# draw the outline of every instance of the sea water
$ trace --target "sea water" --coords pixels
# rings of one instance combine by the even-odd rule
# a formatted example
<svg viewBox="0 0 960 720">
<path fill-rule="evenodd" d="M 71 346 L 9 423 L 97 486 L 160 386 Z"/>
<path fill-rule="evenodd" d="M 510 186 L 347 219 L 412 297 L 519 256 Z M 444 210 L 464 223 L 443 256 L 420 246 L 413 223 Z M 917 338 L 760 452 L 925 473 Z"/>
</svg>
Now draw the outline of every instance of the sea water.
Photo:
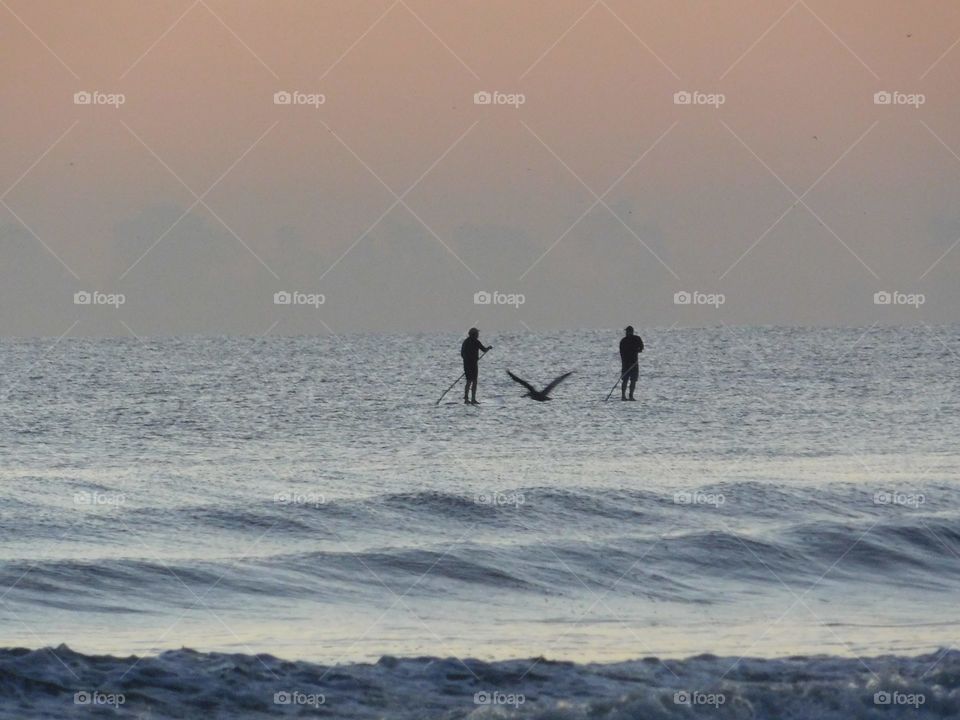
<svg viewBox="0 0 960 720">
<path fill-rule="evenodd" d="M 463 405 L 461 384 L 435 402 L 461 370 L 458 335 L 349 335 L 337 337 L 8 340 L 0 342 L 3 401 L 0 405 L 0 635 L 5 717 L 82 712 L 74 692 L 125 691 L 121 712 L 189 717 L 185 708 L 224 707 L 230 718 L 316 711 L 339 717 L 592 717 L 606 701 L 611 717 L 684 717 L 709 710 L 731 717 L 761 717 L 780 700 L 832 718 L 810 695 L 837 696 L 836 718 L 915 711 L 910 702 L 875 703 L 874 693 L 921 690 L 927 712 L 957 712 L 960 658 L 946 650 L 958 640 L 960 572 L 960 373 L 960 327 L 841 329 L 740 328 L 645 330 L 636 403 L 605 398 L 620 373 L 617 330 L 482 335 L 495 348 L 480 362 L 479 407 Z M 504 372 L 508 369 L 539 386 L 572 369 L 549 403 L 532 403 Z M 681 693 L 725 691 L 722 707 Z"/>
</svg>

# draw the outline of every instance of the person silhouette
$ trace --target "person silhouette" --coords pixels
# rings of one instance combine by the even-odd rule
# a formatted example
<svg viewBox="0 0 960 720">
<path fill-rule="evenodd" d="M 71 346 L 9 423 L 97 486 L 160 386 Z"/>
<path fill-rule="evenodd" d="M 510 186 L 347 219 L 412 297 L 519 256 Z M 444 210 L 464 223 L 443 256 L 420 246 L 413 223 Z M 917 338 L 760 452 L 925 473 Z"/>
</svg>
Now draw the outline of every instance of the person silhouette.
<svg viewBox="0 0 960 720">
<path fill-rule="evenodd" d="M 619 348 L 622 365 L 621 390 L 622 400 L 635 401 L 634 393 L 639 374 L 639 353 L 643 352 L 644 346 L 642 339 L 634 333 L 633 326 L 626 326 L 625 335 L 620 341 Z M 629 381 L 629 398 L 627 394 L 628 379 Z"/>
<path fill-rule="evenodd" d="M 476 397 L 480 351 L 487 352 L 494 346 L 484 346 L 479 339 L 479 330 L 474 327 L 469 329 L 468 336 L 461 345 L 461 353 L 466 381 L 464 392 L 464 404 L 479 404 Z"/>
</svg>

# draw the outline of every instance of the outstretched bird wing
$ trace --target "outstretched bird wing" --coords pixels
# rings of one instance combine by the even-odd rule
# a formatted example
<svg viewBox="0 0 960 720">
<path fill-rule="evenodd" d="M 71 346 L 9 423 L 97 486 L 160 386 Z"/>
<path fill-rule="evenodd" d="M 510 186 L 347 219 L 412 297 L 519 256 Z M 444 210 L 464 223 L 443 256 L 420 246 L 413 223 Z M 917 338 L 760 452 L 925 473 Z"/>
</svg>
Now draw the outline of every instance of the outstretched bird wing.
<svg viewBox="0 0 960 720">
<path fill-rule="evenodd" d="M 538 392 L 531 384 L 524 380 L 518 377 L 508 370 L 507 369 L 507 373 L 512 380 L 526 388 L 529 392 L 534 393 Z"/>
<path fill-rule="evenodd" d="M 571 371 L 561 375 L 556 378 L 548 385 L 544 388 L 543 393 L 546 395 L 550 393 L 553 389 L 574 373 Z"/>
</svg>

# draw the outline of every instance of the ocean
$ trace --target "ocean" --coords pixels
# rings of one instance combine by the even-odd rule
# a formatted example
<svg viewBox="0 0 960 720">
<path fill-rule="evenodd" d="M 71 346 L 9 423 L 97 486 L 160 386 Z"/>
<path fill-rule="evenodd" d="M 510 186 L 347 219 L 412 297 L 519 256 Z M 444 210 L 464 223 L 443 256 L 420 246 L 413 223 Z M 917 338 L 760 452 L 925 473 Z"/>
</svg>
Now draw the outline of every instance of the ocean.
<svg viewBox="0 0 960 720">
<path fill-rule="evenodd" d="M 960 613 L 956 600 L 960 584 L 960 326 L 919 327 L 639 329 L 645 343 L 636 403 L 604 399 L 620 373 L 616 330 L 481 334 L 495 348 L 480 361 L 479 407 L 463 406 L 461 385 L 435 402 L 460 371 L 459 334 L 236 338 L 1 340 L 0 454 L 0 717 L 138 717 L 535 718 L 874 718 L 960 716 Z M 526 400 L 506 369 L 539 385 L 573 369 L 548 404 Z"/>
</svg>

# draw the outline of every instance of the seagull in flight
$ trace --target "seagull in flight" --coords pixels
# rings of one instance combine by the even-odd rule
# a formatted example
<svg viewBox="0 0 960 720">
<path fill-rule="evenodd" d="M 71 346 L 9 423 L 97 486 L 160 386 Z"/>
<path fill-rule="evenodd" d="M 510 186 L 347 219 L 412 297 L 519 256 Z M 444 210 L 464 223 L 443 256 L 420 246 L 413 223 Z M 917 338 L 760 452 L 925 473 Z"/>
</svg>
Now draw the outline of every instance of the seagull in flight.
<svg viewBox="0 0 960 720">
<path fill-rule="evenodd" d="M 570 376 L 573 372 L 567 372 L 557 377 L 540 392 L 534 386 L 507 370 L 507 373 L 513 381 L 523 386 L 527 391 L 524 396 L 539 402 L 543 402 L 551 400 L 549 396 L 551 391 Z"/>
</svg>

